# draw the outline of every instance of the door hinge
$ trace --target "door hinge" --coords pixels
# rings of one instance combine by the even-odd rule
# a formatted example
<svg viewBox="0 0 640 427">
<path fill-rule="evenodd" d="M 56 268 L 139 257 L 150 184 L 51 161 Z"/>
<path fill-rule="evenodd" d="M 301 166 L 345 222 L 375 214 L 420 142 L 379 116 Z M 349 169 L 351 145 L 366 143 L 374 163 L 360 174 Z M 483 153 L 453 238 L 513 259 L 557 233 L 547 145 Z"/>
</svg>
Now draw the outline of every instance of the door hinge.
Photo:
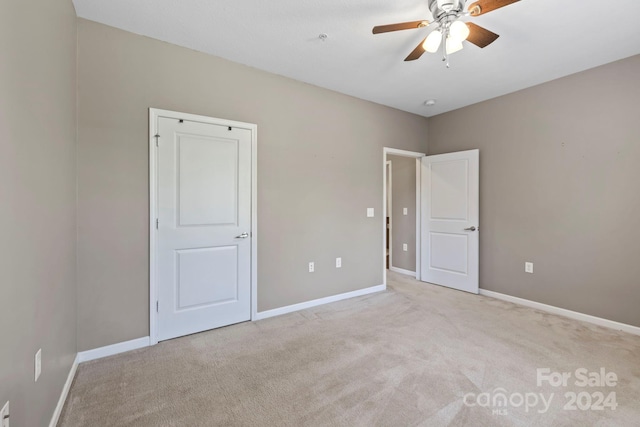
<svg viewBox="0 0 640 427">
<path fill-rule="evenodd" d="M 156 312 L 159 312 L 159 301 L 156 301 Z"/>
<path fill-rule="evenodd" d="M 154 138 L 156 139 L 156 147 L 159 147 L 159 142 L 160 134 L 156 134 L 155 136 L 154 134 Z"/>
<path fill-rule="evenodd" d="M 156 225 L 156 229 L 159 229 L 159 220 L 160 219 L 156 218 L 155 225 Z"/>
</svg>

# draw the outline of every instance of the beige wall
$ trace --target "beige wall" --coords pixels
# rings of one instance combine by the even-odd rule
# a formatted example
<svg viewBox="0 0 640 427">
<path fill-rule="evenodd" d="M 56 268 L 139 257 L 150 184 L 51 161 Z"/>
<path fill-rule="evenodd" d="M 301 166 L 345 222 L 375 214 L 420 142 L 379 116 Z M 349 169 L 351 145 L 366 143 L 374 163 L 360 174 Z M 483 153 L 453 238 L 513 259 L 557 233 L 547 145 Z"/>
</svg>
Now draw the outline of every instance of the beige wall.
<svg viewBox="0 0 640 427">
<path fill-rule="evenodd" d="M 382 240 L 382 147 L 389 146 L 417 151 L 426 150 L 427 119 L 295 81 L 210 56 L 84 20 L 79 20 L 79 174 L 78 223 L 79 227 L 78 349 L 85 350 L 148 335 L 148 107 L 156 107 L 258 124 L 258 305 L 260 311 L 377 285 L 383 283 L 380 244 Z M 376 209 L 375 219 L 365 217 L 368 206 Z M 316 262 L 316 273 L 307 273 L 307 262 Z M 344 267 L 335 270 L 335 260 L 340 255 Z"/>
<path fill-rule="evenodd" d="M 392 162 L 392 254 L 391 266 L 414 272 L 416 268 L 416 172 L 416 158 L 387 155 L 387 159 Z M 407 215 L 403 215 L 403 208 L 408 208 Z M 403 244 L 407 244 L 407 251 L 403 251 Z"/>
<path fill-rule="evenodd" d="M 637 226 L 640 215 L 640 79 L 640 55 L 629 58 L 522 91 L 431 118 L 429 122 L 429 153 L 434 154 L 476 148 L 480 149 L 481 256 L 480 267 L 480 284 L 483 288 L 622 322 L 640 327 L 640 261 L 640 242 Z M 524 274 L 524 261 L 534 262 L 534 274 Z"/>
<path fill-rule="evenodd" d="M 10 399 L 12 426 L 41 426 L 48 425 L 75 356 L 76 348 L 76 284 L 75 273 L 76 229 L 75 199 L 76 129 L 75 116 L 76 19 L 71 0 L 3 0 L 0 4 L 0 327 L 0 408 Z M 38 383 L 34 382 L 34 354 L 42 347 L 42 373 Z"/>
</svg>

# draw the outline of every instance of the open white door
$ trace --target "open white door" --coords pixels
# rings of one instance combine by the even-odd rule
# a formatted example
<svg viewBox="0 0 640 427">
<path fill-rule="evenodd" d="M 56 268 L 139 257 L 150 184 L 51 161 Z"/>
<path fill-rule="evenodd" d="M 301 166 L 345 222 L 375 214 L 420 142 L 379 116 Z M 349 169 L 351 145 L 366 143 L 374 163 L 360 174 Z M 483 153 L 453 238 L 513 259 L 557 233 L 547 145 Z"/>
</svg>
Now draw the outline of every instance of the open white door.
<svg viewBox="0 0 640 427">
<path fill-rule="evenodd" d="M 466 151 L 422 157 L 421 184 L 422 184 L 421 235 L 421 280 L 427 282 L 478 294 L 479 287 L 479 150 Z"/>
</svg>

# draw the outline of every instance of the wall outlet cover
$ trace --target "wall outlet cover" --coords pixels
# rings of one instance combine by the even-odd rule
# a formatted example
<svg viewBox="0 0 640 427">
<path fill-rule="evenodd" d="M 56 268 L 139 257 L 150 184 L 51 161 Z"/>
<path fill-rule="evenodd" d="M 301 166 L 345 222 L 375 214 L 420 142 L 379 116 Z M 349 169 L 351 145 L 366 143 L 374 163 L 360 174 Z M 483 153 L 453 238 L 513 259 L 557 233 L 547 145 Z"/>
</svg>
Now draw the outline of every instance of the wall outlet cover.
<svg viewBox="0 0 640 427">
<path fill-rule="evenodd" d="M 336 268 L 341 268 L 342 262 L 341 258 L 339 257 L 337 258 L 336 259 Z"/>
<path fill-rule="evenodd" d="M 374 208 L 367 208 L 367 217 L 374 217 Z"/>
<path fill-rule="evenodd" d="M 309 262 L 308 268 L 309 266 L 309 272 L 312 273 L 315 271 L 315 266 L 314 262 Z"/>
<path fill-rule="evenodd" d="M 408 208 L 403 208 L 403 215 L 407 215 L 408 213 Z"/>
<path fill-rule="evenodd" d="M 403 251 L 408 251 L 408 246 L 407 244 L 403 244 Z"/>
</svg>

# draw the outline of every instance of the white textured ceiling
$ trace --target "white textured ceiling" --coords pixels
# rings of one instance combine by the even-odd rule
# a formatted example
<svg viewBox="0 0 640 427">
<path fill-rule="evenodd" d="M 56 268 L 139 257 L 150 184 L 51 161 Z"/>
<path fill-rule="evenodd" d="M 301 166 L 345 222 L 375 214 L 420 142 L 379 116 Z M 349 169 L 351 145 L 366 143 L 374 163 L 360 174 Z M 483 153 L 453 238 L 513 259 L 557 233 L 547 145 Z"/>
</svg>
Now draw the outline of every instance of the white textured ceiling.
<svg viewBox="0 0 640 427">
<path fill-rule="evenodd" d="M 438 54 L 426 54 L 411 63 L 402 61 L 426 35 L 431 28 L 416 29 L 376 35 L 371 34 L 372 26 L 431 18 L 425 0 L 73 0 L 78 16 L 132 32 L 211 54 L 233 61 L 364 99 L 428 117 L 640 53 L 640 0 L 525 0 L 470 20 L 500 35 L 498 40 L 483 50 L 465 41 L 465 50 L 451 55 L 451 68 L 447 70 Z M 437 99 L 436 107 L 423 106 L 426 99 Z M 329 34 L 325 42 L 318 38 L 320 33 Z"/>
</svg>

